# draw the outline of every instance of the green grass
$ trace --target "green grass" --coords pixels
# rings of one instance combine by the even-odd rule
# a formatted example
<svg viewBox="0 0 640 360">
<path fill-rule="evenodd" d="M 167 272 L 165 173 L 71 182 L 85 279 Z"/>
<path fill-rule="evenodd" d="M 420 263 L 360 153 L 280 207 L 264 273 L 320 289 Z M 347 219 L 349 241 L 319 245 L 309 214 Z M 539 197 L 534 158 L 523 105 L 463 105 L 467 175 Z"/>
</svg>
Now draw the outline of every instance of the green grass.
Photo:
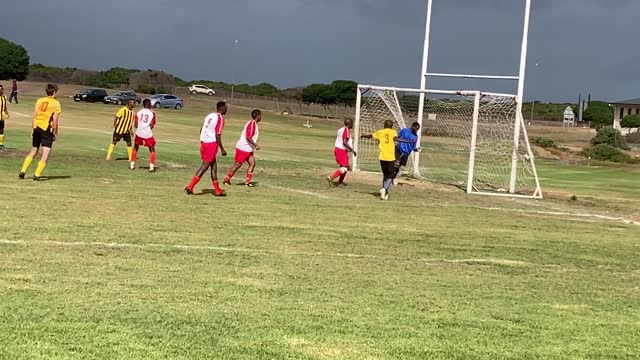
<svg viewBox="0 0 640 360">
<path fill-rule="evenodd" d="M 226 198 L 215 198 L 208 193 L 187 197 L 182 190 L 199 164 L 197 133 L 209 103 L 189 103 L 184 111 L 160 110 L 157 129 L 159 172 L 128 171 L 126 161 L 104 161 L 112 117 L 118 108 L 99 104 L 75 104 L 64 98 L 61 133 L 45 175 L 53 178 L 47 182 L 19 181 L 16 176 L 29 145 L 29 119 L 15 114 L 7 125 L 7 145 L 16 149 L 0 153 L 0 359 L 357 359 L 636 358 L 640 351 L 640 227 L 620 220 L 640 220 L 640 193 L 637 168 L 578 166 L 541 161 L 539 168 L 548 197 L 545 201 L 516 200 L 465 195 L 456 188 L 411 182 L 393 189 L 391 202 L 382 202 L 373 195 L 379 187 L 378 176 L 349 174 L 347 189 L 328 189 L 322 177 L 333 171 L 332 145 L 338 123 L 314 121 L 312 130 L 302 127 L 303 120 L 266 113 L 262 126 L 255 189 L 232 185 Z M 228 149 L 232 150 L 250 109 L 232 109 L 224 137 Z M 26 99 L 10 110 L 28 115 L 33 99 Z M 211 188 L 210 181 L 203 179 L 196 192 Z M 231 157 L 222 159 L 221 174 L 231 165 Z M 126 156 L 124 144 L 117 145 L 117 157 Z M 141 150 L 141 166 L 148 156 Z"/>
</svg>

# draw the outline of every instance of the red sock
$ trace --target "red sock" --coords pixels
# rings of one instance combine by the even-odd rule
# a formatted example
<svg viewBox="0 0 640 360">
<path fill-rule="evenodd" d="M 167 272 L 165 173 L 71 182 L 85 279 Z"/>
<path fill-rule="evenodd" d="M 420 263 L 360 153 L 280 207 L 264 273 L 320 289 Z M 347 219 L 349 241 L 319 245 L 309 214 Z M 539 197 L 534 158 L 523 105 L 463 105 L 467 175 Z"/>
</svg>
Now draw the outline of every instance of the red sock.
<svg viewBox="0 0 640 360">
<path fill-rule="evenodd" d="M 137 150 L 135 149 L 133 149 L 131 156 L 131 162 L 135 162 L 137 157 Z"/>
<path fill-rule="evenodd" d="M 339 182 L 337 183 L 341 184 L 343 183 L 345 179 L 347 174 L 345 173 L 343 174 L 341 174 L 339 180 Z"/>
<path fill-rule="evenodd" d="M 225 178 L 225 181 L 230 181 L 234 175 L 234 173 L 230 172 L 229 172 Z"/>
<path fill-rule="evenodd" d="M 197 184 L 200 180 L 200 178 L 198 176 L 194 176 L 188 186 L 188 189 L 193 190 L 193 189 Z"/>
<path fill-rule="evenodd" d="M 213 180 L 213 185 L 216 192 L 220 192 L 221 190 L 219 186 L 219 183 L 216 179 L 214 182 Z"/>
<path fill-rule="evenodd" d="M 156 152 L 152 152 L 151 154 L 150 152 L 150 165 L 155 166 L 156 158 Z"/>
<path fill-rule="evenodd" d="M 335 172 L 331 175 L 331 179 L 333 180 L 337 178 L 342 175 L 342 174 L 341 170 L 336 170 L 336 172 Z"/>
<path fill-rule="evenodd" d="M 247 173 L 245 181 L 245 184 L 250 184 L 253 176 L 253 173 Z"/>
</svg>

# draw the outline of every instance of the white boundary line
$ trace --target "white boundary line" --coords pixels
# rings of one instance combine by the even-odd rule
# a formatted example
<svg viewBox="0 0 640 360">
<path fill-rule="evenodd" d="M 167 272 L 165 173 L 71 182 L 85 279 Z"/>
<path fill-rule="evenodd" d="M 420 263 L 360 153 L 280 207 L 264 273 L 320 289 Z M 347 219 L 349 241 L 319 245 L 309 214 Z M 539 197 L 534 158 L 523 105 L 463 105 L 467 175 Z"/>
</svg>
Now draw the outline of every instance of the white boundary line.
<svg viewBox="0 0 640 360">
<path fill-rule="evenodd" d="M 520 266 L 532 266 L 537 264 L 516 260 L 487 258 L 449 259 L 427 258 L 416 258 L 396 256 L 370 255 L 363 254 L 341 253 L 308 252 L 300 251 L 280 251 L 253 249 L 249 248 L 226 247 L 203 245 L 154 244 L 156 243 L 142 244 L 122 243 L 112 242 L 108 243 L 102 242 L 78 242 L 44 241 L 4 240 L 0 239 L 0 245 L 16 245 L 20 246 L 43 245 L 67 247 L 95 247 L 148 250 L 149 249 L 171 249 L 189 251 L 205 251 L 235 253 L 248 253 L 258 255 L 308 256 L 309 257 L 332 257 L 354 259 L 368 259 L 390 261 L 403 261 L 433 264 L 439 263 L 460 264 L 486 264 Z M 549 264 L 543 266 L 557 266 Z"/>
</svg>

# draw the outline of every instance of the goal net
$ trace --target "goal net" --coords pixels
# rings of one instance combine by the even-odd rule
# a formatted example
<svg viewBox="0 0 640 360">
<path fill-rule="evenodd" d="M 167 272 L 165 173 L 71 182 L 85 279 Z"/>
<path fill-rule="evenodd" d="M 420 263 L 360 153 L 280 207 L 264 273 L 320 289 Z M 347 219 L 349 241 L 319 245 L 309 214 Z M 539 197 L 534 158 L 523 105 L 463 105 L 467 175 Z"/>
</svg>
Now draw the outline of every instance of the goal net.
<svg viewBox="0 0 640 360">
<path fill-rule="evenodd" d="M 405 170 L 412 175 L 435 182 L 454 185 L 470 193 L 493 194 L 511 194 L 532 197 L 541 197 L 539 183 L 522 116 L 517 115 L 516 95 L 488 93 L 473 91 L 456 92 L 450 91 L 426 90 L 421 135 L 420 152 L 410 157 L 410 161 Z M 368 86 L 360 86 L 358 93 L 358 106 L 355 123 L 356 130 L 355 149 L 358 155 L 354 160 L 354 171 L 380 171 L 377 140 L 363 139 L 359 135 L 370 134 L 382 128 L 385 120 L 392 120 L 397 131 L 418 121 L 420 90 Z"/>
</svg>

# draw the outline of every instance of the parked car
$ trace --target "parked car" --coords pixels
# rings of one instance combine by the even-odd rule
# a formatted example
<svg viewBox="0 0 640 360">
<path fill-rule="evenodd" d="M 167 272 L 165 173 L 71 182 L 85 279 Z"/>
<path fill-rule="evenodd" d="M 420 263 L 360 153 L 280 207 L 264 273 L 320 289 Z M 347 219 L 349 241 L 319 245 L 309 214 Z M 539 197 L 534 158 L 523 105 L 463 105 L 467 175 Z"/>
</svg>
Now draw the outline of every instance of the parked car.
<svg viewBox="0 0 640 360">
<path fill-rule="evenodd" d="M 189 87 L 189 90 L 192 95 L 201 94 L 205 94 L 209 96 L 213 96 L 215 95 L 215 91 L 203 85 L 193 85 Z"/>
<path fill-rule="evenodd" d="M 127 104 L 131 100 L 135 100 L 137 105 L 141 103 L 141 99 L 135 92 L 131 91 L 120 91 L 108 96 L 106 96 L 103 100 L 105 104 L 110 104 L 108 103 L 122 105 Z"/>
<path fill-rule="evenodd" d="M 84 89 L 82 90 L 74 96 L 74 101 L 78 102 L 82 101 L 91 102 L 91 103 L 96 102 L 103 102 L 105 97 L 108 95 L 105 89 L 96 89 L 90 88 L 92 89 Z"/>
<path fill-rule="evenodd" d="M 180 98 L 174 95 L 166 94 L 157 94 L 148 99 L 152 102 L 151 103 L 152 107 L 157 108 L 170 108 L 181 109 L 184 105 L 184 101 Z"/>
</svg>

